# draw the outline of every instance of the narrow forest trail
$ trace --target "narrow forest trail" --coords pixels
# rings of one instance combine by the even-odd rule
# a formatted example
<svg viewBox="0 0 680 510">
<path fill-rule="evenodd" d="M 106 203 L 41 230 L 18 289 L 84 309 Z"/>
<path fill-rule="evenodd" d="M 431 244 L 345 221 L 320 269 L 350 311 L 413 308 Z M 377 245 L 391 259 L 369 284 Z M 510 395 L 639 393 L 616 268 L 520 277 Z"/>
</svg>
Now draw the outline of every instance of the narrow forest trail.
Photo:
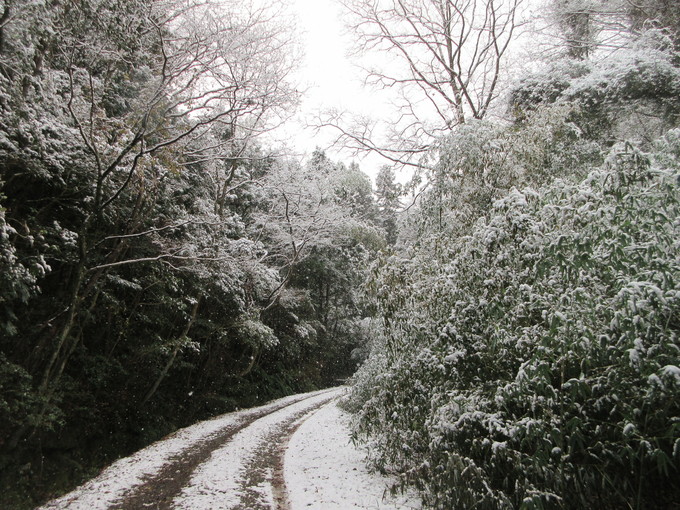
<svg viewBox="0 0 680 510">
<path fill-rule="evenodd" d="M 348 431 L 334 403 L 344 392 L 343 387 L 284 398 L 261 407 L 232 413 L 188 427 L 110 466 L 97 477 L 70 493 L 43 506 L 41 510 L 144 510 L 148 509 L 207 510 L 229 509 L 238 510 L 295 510 L 299 508 L 381 508 L 413 508 L 409 505 L 383 503 L 387 481 L 363 471 L 363 456 L 350 444 Z M 294 452 L 289 451 L 288 446 L 295 433 L 309 420 L 309 425 L 296 439 Z M 284 461 L 293 463 L 292 475 L 284 470 Z M 322 486 L 335 478 L 341 480 L 340 489 L 336 481 L 327 489 Z M 292 477 L 292 487 L 288 487 L 287 477 Z M 318 414 L 321 420 L 310 420 Z M 349 473 L 343 478 L 342 471 Z"/>
<path fill-rule="evenodd" d="M 169 505 L 159 504 L 156 508 L 211 509 L 267 510 L 271 509 L 288 510 L 287 496 L 283 479 L 283 458 L 286 443 L 299 422 L 339 394 L 338 390 L 311 397 L 258 417 L 234 433 L 224 445 L 214 450 L 208 459 L 197 467 L 180 493 Z M 124 506 L 120 508 L 149 508 L 149 502 L 140 507 Z"/>
</svg>

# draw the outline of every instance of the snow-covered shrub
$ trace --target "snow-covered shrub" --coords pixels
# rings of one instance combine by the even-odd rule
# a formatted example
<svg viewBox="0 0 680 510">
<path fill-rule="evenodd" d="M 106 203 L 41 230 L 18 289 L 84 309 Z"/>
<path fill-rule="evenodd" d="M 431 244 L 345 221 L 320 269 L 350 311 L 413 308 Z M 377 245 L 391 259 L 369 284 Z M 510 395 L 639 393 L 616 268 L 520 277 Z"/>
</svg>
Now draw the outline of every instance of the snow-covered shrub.
<svg viewBox="0 0 680 510">
<path fill-rule="evenodd" d="M 356 413 L 363 407 L 371 396 L 376 381 L 387 368 L 387 357 L 385 351 L 385 339 L 381 328 L 376 320 L 364 319 L 360 325 L 361 329 L 360 333 L 367 338 L 366 346 L 353 352 L 353 356 L 364 358 L 363 362 L 349 380 L 352 390 L 340 402 L 341 407 L 350 412 Z M 368 352 L 362 352 L 365 348 Z"/>
<path fill-rule="evenodd" d="M 488 215 L 494 202 L 508 193 L 512 187 L 539 187 L 557 178 L 582 179 L 593 168 L 600 166 L 608 150 L 600 142 L 587 138 L 571 118 L 579 112 L 579 107 L 569 103 L 539 105 L 513 125 L 500 125 L 485 121 L 470 121 L 440 140 L 437 149 L 438 162 L 428 173 L 428 183 L 415 205 L 402 220 L 399 245 L 406 250 L 416 242 L 433 242 L 435 232 L 445 239 L 451 236 L 466 235 L 477 220 Z"/>
<path fill-rule="evenodd" d="M 342 408 L 350 412 L 358 412 L 366 403 L 370 398 L 374 387 L 381 374 L 387 367 L 386 358 L 385 353 L 381 350 L 376 350 L 372 354 L 369 362 L 364 363 L 351 378 L 352 391 L 341 400 L 340 404 Z"/>
<path fill-rule="evenodd" d="M 17 318 L 12 307 L 17 303 L 26 303 L 30 297 L 38 291 L 36 284 L 37 278 L 47 273 L 50 269 L 42 256 L 26 257 L 21 261 L 18 255 L 16 247 L 13 241 L 19 235 L 16 229 L 7 223 L 4 210 L 0 201 L 0 333 L 11 336 L 17 332 L 15 326 Z M 32 236 L 28 232 L 24 237 L 29 243 L 33 242 Z"/>
<path fill-rule="evenodd" d="M 541 105 L 552 104 L 570 104 L 574 108 L 570 119 L 585 133 L 590 137 L 610 144 L 617 140 L 628 139 L 640 144 L 649 144 L 666 130 L 676 126 L 680 111 L 677 98 L 680 93 L 680 68 L 678 64 L 678 54 L 668 33 L 662 30 L 648 30 L 641 32 L 637 38 L 599 61 L 558 61 L 539 74 L 524 78 L 512 93 L 511 110 L 517 120 L 522 121 L 528 114 Z"/>
<path fill-rule="evenodd" d="M 392 261 L 374 283 L 387 322 L 386 359 L 373 359 L 373 390 L 359 414 L 358 432 L 373 437 L 373 461 L 379 469 L 394 469 L 422 490 L 426 504 L 434 508 L 573 508 L 666 508 L 680 497 L 676 480 L 680 466 L 680 204 L 677 158 L 678 132 L 669 132 L 655 155 L 643 154 L 629 145 L 615 146 L 606 162 L 578 184 L 559 180 L 539 191 L 514 189 L 504 198 L 495 202 L 488 221 L 480 220 L 467 237 L 449 240 L 444 264 L 422 254 L 409 261 Z M 395 296 L 379 290 L 398 276 L 410 286 Z"/>
<path fill-rule="evenodd" d="M 242 340 L 255 348 L 271 348 L 277 345 L 279 341 L 274 332 L 270 327 L 252 318 L 248 318 L 240 323 L 239 332 Z"/>
</svg>

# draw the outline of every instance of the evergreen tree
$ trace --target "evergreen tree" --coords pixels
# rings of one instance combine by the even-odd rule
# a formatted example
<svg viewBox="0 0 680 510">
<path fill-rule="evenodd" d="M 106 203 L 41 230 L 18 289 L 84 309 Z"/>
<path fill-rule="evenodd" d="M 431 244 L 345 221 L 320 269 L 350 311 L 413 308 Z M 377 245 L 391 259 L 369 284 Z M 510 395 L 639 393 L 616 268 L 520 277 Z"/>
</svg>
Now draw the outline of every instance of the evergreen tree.
<svg viewBox="0 0 680 510">
<path fill-rule="evenodd" d="M 398 225 L 397 216 L 397 212 L 400 207 L 400 198 L 402 194 L 402 188 L 400 184 L 395 181 L 395 177 L 394 170 L 388 166 L 382 166 L 376 177 L 376 188 L 375 192 L 377 204 L 380 210 L 381 223 L 386 233 L 386 240 L 388 244 L 394 246 L 397 241 Z"/>
</svg>

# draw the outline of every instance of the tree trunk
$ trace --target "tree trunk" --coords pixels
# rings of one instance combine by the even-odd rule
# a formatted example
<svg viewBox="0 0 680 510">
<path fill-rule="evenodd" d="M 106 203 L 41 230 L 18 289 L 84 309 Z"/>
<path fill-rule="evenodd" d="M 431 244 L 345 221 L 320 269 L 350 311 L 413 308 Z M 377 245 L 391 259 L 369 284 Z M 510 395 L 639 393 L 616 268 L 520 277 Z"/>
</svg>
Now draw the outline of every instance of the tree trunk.
<svg viewBox="0 0 680 510">
<path fill-rule="evenodd" d="M 178 339 L 177 345 L 175 347 L 170 358 L 150 389 L 145 396 L 140 404 L 140 407 L 147 403 L 155 393 L 171 367 L 181 347 L 181 339 L 187 336 L 196 318 L 200 302 L 200 297 L 199 297 L 193 307 L 190 319 L 186 325 L 182 333 Z"/>
</svg>

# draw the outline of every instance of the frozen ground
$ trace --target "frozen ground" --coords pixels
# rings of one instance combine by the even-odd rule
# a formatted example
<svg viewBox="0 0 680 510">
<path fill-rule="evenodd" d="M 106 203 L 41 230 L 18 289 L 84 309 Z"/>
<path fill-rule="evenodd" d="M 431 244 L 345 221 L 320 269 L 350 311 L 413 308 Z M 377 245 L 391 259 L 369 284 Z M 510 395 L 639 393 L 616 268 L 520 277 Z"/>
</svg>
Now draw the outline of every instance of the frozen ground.
<svg viewBox="0 0 680 510">
<path fill-rule="evenodd" d="M 344 389 L 337 388 L 279 399 L 261 407 L 228 414 L 181 430 L 171 436 L 113 464 L 94 479 L 72 492 L 45 505 L 42 509 L 96 510 L 101 509 L 188 509 L 306 510 L 401 509 L 420 508 L 417 498 L 401 496 L 392 499 L 386 491 L 389 480 L 367 471 L 363 462 L 363 453 L 352 445 L 349 438 L 348 417 L 334 405 Z"/>
</svg>

